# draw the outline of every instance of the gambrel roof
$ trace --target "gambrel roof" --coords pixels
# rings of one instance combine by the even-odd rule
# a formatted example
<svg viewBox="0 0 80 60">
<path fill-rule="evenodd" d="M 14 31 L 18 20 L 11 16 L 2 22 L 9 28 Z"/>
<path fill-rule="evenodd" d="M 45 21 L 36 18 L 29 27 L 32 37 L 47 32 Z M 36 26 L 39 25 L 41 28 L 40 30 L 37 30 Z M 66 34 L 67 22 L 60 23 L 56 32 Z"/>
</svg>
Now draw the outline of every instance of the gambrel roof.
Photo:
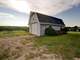
<svg viewBox="0 0 80 60">
<path fill-rule="evenodd" d="M 30 19 L 32 15 L 37 14 L 37 16 L 39 20 L 39 22 L 47 23 L 58 24 L 65 25 L 62 19 L 61 19 L 54 17 L 46 15 L 39 13 L 35 12 L 31 12 L 30 17 Z"/>
</svg>

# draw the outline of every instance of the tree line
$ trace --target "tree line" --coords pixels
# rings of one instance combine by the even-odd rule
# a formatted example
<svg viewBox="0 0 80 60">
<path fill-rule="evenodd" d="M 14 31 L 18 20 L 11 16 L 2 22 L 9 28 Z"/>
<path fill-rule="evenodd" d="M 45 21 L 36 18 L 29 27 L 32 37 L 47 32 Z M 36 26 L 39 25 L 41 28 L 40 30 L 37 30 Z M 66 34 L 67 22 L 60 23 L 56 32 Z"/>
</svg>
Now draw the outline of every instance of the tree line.
<svg viewBox="0 0 80 60">
<path fill-rule="evenodd" d="M 66 27 L 67 31 L 71 31 L 80 32 L 80 27 L 76 26 L 72 27 Z"/>
<path fill-rule="evenodd" d="M 28 27 L 24 27 L 18 26 L 0 26 L 0 31 L 12 31 L 19 30 L 28 31 L 30 29 Z"/>
</svg>

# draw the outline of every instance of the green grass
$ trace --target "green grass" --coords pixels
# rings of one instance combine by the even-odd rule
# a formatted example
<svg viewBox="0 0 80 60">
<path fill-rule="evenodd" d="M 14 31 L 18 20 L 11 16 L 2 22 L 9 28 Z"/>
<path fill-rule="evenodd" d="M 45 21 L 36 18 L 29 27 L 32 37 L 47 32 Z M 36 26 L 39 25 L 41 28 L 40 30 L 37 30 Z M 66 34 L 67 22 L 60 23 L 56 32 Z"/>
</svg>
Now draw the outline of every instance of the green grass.
<svg viewBox="0 0 80 60">
<path fill-rule="evenodd" d="M 39 37 L 34 41 L 35 45 L 35 46 L 39 47 L 40 46 L 46 46 L 49 50 L 49 52 L 59 54 L 63 56 L 63 58 L 68 58 L 67 59 L 68 60 L 70 60 L 74 57 L 80 57 L 80 32 L 69 32 L 68 34 L 59 36 L 47 36 Z M 65 59 L 65 60 L 66 60 L 66 59 Z"/>
<path fill-rule="evenodd" d="M 14 37 L 12 36 L 18 36 L 29 35 L 29 33 L 25 31 L 21 31 L 23 30 L 19 31 L 21 30 L 17 31 L 1 31 L 0 33 L 0 37 L 12 37 L 10 36 Z"/>
</svg>

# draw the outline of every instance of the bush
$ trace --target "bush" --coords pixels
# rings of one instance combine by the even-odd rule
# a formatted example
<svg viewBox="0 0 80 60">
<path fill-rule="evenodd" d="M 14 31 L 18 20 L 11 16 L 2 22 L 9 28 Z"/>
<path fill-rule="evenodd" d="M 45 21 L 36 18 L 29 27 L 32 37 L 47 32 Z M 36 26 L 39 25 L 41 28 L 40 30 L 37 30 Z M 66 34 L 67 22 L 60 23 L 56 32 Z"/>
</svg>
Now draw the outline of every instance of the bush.
<svg viewBox="0 0 80 60">
<path fill-rule="evenodd" d="M 65 27 L 66 28 L 61 28 L 62 35 L 63 34 L 67 34 L 68 29 Z"/>
<path fill-rule="evenodd" d="M 80 33 L 80 28 L 79 31 Z"/>
<path fill-rule="evenodd" d="M 50 36 L 57 35 L 56 31 L 51 27 L 53 26 L 49 26 L 49 27 L 45 29 L 45 34 Z"/>
</svg>

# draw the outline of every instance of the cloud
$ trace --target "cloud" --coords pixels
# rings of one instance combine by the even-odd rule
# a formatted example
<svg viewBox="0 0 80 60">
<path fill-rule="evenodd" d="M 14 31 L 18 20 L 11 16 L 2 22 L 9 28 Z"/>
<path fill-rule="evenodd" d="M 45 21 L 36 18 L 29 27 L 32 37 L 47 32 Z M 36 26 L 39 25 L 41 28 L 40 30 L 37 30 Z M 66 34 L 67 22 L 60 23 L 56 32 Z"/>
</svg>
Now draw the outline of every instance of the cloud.
<svg viewBox="0 0 80 60">
<path fill-rule="evenodd" d="M 36 11 L 41 13 L 50 15 L 54 15 L 69 9 L 73 7 L 74 6 L 78 6 L 76 5 L 80 4 L 80 0 L 26 0 L 29 4 L 30 5 L 30 9 L 33 11 Z"/>
<path fill-rule="evenodd" d="M 27 13 L 28 14 L 30 12 L 29 7 L 27 3 L 28 2 L 26 2 L 23 0 L 0 0 L 0 5 L 4 5 L 15 10 L 16 10 L 20 12 Z"/>
<path fill-rule="evenodd" d="M 38 12 L 49 15 L 55 15 L 59 13 L 67 10 L 74 7 L 74 6 L 78 6 L 76 5 L 80 4 L 80 0 L 0 0 L 0 2 L 6 4 L 7 6 L 12 8 L 21 12 L 29 13 L 30 11 L 34 11 Z"/>
<path fill-rule="evenodd" d="M 26 5 L 26 2 L 21 0 L 22 1 L 18 0 L 19 1 L 15 0 L 0 0 L 0 27 L 1 25 L 4 26 L 9 26 L 7 25 L 12 26 L 27 26 L 28 22 L 29 16 Z"/>
<path fill-rule="evenodd" d="M 28 18 L 20 16 L 16 16 L 12 14 L 0 12 L 0 26 L 27 26 L 28 22 Z"/>
</svg>

